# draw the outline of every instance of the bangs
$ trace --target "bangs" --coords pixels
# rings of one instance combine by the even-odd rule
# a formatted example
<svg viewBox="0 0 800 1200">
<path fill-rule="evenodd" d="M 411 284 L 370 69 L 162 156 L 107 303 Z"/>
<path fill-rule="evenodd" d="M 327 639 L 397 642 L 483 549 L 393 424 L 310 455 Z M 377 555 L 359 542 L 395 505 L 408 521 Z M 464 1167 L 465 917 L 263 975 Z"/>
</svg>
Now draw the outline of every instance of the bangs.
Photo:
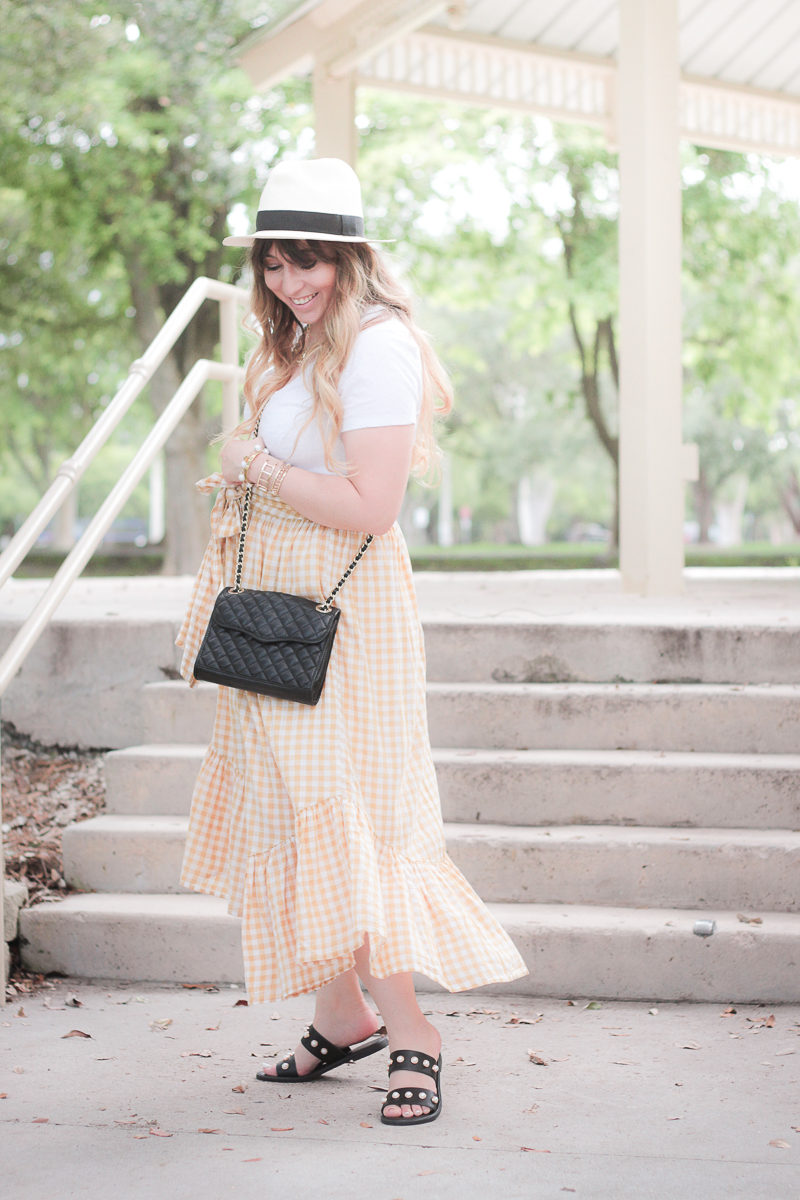
<svg viewBox="0 0 800 1200">
<path fill-rule="evenodd" d="M 269 256 L 282 258 L 303 269 L 310 269 L 316 261 L 335 262 L 340 256 L 337 243 L 318 241 L 303 241 L 286 239 L 269 242 L 263 240 L 254 244 L 254 258 L 260 266 Z"/>
</svg>

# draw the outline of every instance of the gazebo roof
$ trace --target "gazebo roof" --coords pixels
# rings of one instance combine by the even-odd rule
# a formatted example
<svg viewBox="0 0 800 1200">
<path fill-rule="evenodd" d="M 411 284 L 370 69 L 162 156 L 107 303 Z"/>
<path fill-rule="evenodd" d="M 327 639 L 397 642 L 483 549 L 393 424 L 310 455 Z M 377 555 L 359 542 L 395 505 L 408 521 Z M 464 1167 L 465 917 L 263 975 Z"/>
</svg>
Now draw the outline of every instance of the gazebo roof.
<svg viewBox="0 0 800 1200">
<path fill-rule="evenodd" d="M 552 118 L 597 124 L 615 141 L 614 99 L 619 16 L 617 0 L 463 0 L 450 4 L 428 0 L 307 0 L 283 5 L 283 18 L 264 25 L 242 47 L 241 61 L 257 88 L 269 87 L 287 77 L 322 65 L 333 78 L 353 74 L 357 83 L 542 113 Z M 795 0 L 680 0 L 681 136 L 713 146 L 788 156 L 800 155 L 800 4 Z"/>
</svg>

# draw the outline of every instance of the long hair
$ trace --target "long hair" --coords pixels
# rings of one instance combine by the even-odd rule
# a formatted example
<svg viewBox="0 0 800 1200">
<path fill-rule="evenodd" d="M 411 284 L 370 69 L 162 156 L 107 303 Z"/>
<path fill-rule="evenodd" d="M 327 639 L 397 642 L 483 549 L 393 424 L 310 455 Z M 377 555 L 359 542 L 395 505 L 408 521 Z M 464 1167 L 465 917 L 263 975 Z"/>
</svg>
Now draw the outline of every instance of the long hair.
<svg viewBox="0 0 800 1200">
<path fill-rule="evenodd" d="M 324 316 L 321 342 L 316 346 L 312 376 L 313 417 L 320 424 L 327 468 L 339 472 L 343 469 L 332 460 L 343 419 L 342 403 L 337 384 L 362 327 L 365 310 L 376 307 L 385 311 L 369 315 L 368 325 L 394 315 L 408 328 L 419 347 L 422 361 L 423 394 L 412 461 L 412 474 L 423 477 L 430 474 L 439 459 L 433 431 L 434 416 L 445 416 L 452 407 L 452 388 L 446 372 L 425 336 L 412 319 L 410 297 L 391 275 L 380 255 L 367 243 L 346 243 L 256 239 L 248 257 L 252 273 L 251 312 L 260 341 L 248 360 L 243 391 L 250 415 L 230 436 L 243 437 L 252 435 L 271 396 L 290 381 L 305 350 L 305 330 L 287 306 L 274 295 L 265 282 L 264 265 L 267 255 L 278 252 L 293 264 L 309 269 L 317 259 L 336 266 L 335 286 L 331 302 Z"/>
</svg>

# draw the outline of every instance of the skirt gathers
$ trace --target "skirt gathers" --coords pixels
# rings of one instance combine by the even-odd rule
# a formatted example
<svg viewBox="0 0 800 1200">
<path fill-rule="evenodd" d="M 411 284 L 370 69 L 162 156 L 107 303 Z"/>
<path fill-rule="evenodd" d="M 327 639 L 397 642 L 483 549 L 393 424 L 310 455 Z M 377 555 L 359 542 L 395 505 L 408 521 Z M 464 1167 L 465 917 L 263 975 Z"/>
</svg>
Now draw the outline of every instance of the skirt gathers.
<svg viewBox="0 0 800 1200">
<path fill-rule="evenodd" d="M 354 965 L 354 952 L 369 935 L 371 973 L 381 978 L 403 971 L 419 971 L 452 992 L 516 978 L 528 973 L 516 947 L 446 854 L 439 799 L 427 728 L 424 645 L 407 551 L 400 529 L 376 538 L 336 599 L 341 615 L 321 701 L 314 707 L 219 687 L 215 727 L 195 785 L 181 883 L 188 888 L 226 898 L 230 912 L 242 917 L 242 940 L 248 994 L 254 1004 L 315 990 Z M 285 503 L 253 490 L 242 586 L 289 592 L 317 599 L 328 594 L 364 539 L 359 533 L 330 529 L 301 517 Z M 242 489 L 221 487 L 211 518 L 212 533 L 177 642 L 184 648 L 181 675 L 193 683 L 192 669 L 217 593 L 234 579 Z M 223 481 L 214 475 L 197 486 L 208 492 Z"/>
</svg>

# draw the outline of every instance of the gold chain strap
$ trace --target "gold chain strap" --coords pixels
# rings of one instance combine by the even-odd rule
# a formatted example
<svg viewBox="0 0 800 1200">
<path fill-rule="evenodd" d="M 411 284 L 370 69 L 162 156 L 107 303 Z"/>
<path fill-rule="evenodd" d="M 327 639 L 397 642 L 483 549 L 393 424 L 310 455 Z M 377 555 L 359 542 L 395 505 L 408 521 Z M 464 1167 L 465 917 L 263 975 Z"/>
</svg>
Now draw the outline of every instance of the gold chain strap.
<svg viewBox="0 0 800 1200">
<path fill-rule="evenodd" d="M 235 582 L 230 591 L 237 594 L 243 591 L 241 584 L 244 550 L 246 533 L 249 525 L 251 492 L 253 485 L 248 485 L 243 502 L 241 527 L 238 545 Z M 369 534 L 338 582 L 324 601 L 316 605 L 317 611 L 324 612 L 331 611 L 333 600 L 351 574 L 373 540 L 374 535 Z"/>
</svg>

